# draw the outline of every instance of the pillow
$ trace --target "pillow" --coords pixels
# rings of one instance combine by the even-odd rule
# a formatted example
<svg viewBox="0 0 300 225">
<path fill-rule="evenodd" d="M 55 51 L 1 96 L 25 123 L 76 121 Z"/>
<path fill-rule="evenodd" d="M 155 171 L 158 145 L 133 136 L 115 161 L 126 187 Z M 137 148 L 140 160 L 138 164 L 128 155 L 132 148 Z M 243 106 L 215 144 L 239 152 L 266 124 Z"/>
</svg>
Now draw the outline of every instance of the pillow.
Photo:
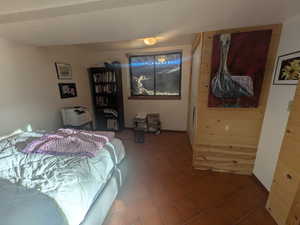
<svg viewBox="0 0 300 225">
<path fill-rule="evenodd" d="M 24 132 L 20 129 L 17 130 L 10 134 L 4 136 L 0 136 L 0 142 L 6 139 L 13 137 L 22 133 Z"/>
<path fill-rule="evenodd" d="M 22 143 L 27 141 L 28 140 L 38 136 L 41 136 L 41 134 L 30 132 L 23 132 L 17 131 L 19 132 L 14 132 L 10 135 L 2 136 L 0 140 L 0 172 L 6 170 L 17 168 L 18 168 L 22 165 L 29 163 L 34 160 L 37 160 L 33 157 L 28 157 L 23 154 L 24 153 L 19 152 L 17 148 L 18 146 L 23 147 Z"/>
<path fill-rule="evenodd" d="M 10 134 L 4 136 L 0 136 L 0 152 L 1 152 L 12 145 L 12 143 L 11 143 L 13 139 L 14 138 L 23 133 L 23 131 L 19 129 L 20 130 L 17 130 Z"/>
</svg>

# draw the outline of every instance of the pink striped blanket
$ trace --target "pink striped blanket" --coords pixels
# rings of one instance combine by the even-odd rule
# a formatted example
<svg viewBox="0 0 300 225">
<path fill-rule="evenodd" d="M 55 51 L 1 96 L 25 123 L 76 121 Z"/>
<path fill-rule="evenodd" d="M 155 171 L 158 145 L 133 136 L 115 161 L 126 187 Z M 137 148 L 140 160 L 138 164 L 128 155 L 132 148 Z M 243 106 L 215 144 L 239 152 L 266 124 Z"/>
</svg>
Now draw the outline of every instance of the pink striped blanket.
<svg viewBox="0 0 300 225">
<path fill-rule="evenodd" d="M 94 157 L 98 151 L 102 149 L 104 145 L 110 141 L 114 136 L 114 132 L 95 132 L 79 130 L 69 129 L 60 129 L 55 133 L 51 134 L 47 134 L 39 138 L 34 140 L 25 147 L 21 152 L 28 153 L 38 153 L 54 155 L 74 155 L 83 156 Z"/>
</svg>

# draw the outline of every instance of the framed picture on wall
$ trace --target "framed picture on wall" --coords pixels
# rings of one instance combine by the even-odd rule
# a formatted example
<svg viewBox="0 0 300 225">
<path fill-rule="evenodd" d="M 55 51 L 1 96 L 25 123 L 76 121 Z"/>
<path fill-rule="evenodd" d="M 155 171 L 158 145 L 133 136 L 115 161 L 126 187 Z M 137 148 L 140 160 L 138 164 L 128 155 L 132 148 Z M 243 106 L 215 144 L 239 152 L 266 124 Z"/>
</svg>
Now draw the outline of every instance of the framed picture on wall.
<svg viewBox="0 0 300 225">
<path fill-rule="evenodd" d="M 289 54 L 282 55 L 278 57 L 276 69 L 273 84 L 276 85 L 295 85 L 297 84 L 300 77 L 300 51 L 296 51 L 298 52 L 289 53 Z"/>
<path fill-rule="evenodd" d="M 70 98 L 77 97 L 77 95 L 76 84 L 74 83 L 59 83 L 59 87 L 60 93 L 62 99 L 65 98 Z"/>
<path fill-rule="evenodd" d="M 65 63 L 56 62 L 55 65 L 58 79 L 63 80 L 68 80 L 72 79 L 72 71 L 71 64 Z"/>
<path fill-rule="evenodd" d="M 210 88 L 209 92 L 208 107 L 223 108 L 254 108 L 258 107 L 261 90 L 262 88 L 266 65 L 268 57 L 269 47 L 272 35 L 272 31 L 271 29 L 246 32 L 228 33 L 216 34 L 213 38 L 213 50 L 212 54 Z"/>
</svg>

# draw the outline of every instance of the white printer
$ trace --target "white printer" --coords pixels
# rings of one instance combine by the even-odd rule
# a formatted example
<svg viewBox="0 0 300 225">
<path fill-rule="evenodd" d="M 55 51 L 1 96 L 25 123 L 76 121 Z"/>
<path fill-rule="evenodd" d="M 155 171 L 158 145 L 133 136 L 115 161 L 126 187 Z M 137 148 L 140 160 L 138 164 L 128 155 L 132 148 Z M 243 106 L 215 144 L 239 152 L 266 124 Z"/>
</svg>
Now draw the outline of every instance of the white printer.
<svg viewBox="0 0 300 225">
<path fill-rule="evenodd" d="M 86 107 L 80 106 L 74 106 L 76 107 L 72 107 L 62 108 L 61 111 L 62 116 L 63 124 L 65 127 L 71 126 L 72 127 L 77 127 L 90 123 L 92 124 L 92 118 L 90 113 Z"/>
</svg>

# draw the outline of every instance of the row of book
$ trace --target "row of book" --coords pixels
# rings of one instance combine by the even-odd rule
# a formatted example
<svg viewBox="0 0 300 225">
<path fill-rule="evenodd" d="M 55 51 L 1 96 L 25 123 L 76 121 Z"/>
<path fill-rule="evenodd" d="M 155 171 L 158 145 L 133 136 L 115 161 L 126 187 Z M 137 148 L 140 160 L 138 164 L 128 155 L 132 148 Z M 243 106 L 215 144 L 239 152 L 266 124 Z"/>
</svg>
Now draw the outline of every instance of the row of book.
<svg viewBox="0 0 300 225">
<path fill-rule="evenodd" d="M 157 113 L 152 113 L 147 115 L 147 120 L 148 132 L 156 133 L 156 134 L 160 133 L 161 125 L 160 119 L 160 115 Z"/>
<path fill-rule="evenodd" d="M 110 108 L 106 108 L 104 109 L 103 110 L 103 111 L 105 115 L 105 116 L 109 117 L 113 117 L 118 118 L 118 111 L 114 109 Z"/>
<path fill-rule="evenodd" d="M 95 97 L 96 103 L 96 105 L 101 107 L 106 106 L 114 105 L 114 98 L 111 97 L 113 96 L 97 96 Z"/>
<path fill-rule="evenodd" d="M 113 84 L 108 84 L 104 85 L 95 85 L 95 90 L 96 94 L 115 94 L 117 91 L 117 85 Z"/>
<path fill-rule="evenodd" d="M 138 113 L 134 119 L 134 123 L 135 127 L 133 129 L 147 132 L 146 131 L 159 134 L 160 132 L 161 126 L 160 117 L 158 113 L 148 113 L 150 114 L 142 113 Z"/>
<path fill-rule="evenodd" d="M 106 82 L 116 82 L 116 74 L 112 72 L 105 72 L 103 73 L 96 73 L 93 75 L 94 81 L 95 83 Z"/>
<path fill-rule="evenodd" d="M 107 119 L 106 121 L 107 125 L 106 123 L 107 129 L 113 130 L 117 130 L 119 129 L 118 120 L 116 119 Z"/>
<path fill-rule="evenodd" d="M 147 131 L 147 114 L 145 113 L 139 113 L 135 116 L 134 121 L 134 129 L 136 130 L 143 131 Z"/>
</svg>

